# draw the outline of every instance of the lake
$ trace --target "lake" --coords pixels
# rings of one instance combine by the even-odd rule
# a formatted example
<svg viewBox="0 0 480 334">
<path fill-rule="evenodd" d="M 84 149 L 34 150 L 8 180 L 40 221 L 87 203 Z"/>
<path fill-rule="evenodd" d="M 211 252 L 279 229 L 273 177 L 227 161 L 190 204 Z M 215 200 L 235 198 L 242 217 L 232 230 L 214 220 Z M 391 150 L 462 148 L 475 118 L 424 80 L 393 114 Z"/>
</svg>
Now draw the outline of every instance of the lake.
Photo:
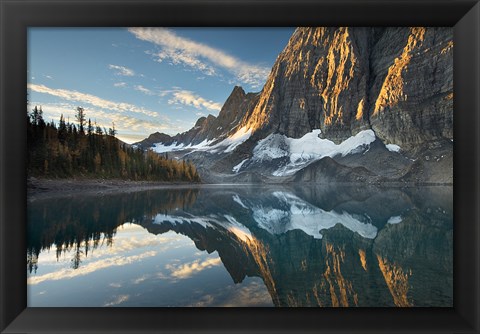
<svg viewBox="0 0 480 334">
<path fill-rule="evenodd" d="M 418 187 L 385 187 L 365 185 L 349 186 L 204 185 L 105 195 L 82 195 L 28 202 L 27 251 L 28 307 L 177 307 L 190 306 L 341 307 L 453 307 L 453 187 L 444 186 Z"/>
</svg>

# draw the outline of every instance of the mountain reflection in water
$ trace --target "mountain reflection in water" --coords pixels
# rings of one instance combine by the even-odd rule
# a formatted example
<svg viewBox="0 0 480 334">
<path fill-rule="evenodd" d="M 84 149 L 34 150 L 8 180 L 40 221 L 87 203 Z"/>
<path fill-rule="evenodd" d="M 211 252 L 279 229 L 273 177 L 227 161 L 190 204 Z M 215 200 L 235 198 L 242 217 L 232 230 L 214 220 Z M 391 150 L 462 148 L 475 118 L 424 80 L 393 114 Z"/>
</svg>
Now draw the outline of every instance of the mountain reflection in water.
<svg viewBox="0 0 480 334">
<path fill-rule="evenodd" d="M 28 231 L 27 258 L 29 306 L 332 306 L 396 306 L 400 307 L 423 306 L 453 307 L 453 187 L 382 188 L 371 186 L 326 186 L 306 187 L 246 186 L 207 186 L 192 188 L 174 188 L 105 196 L 83 196 L 30 202 L 28 206 Z"/>
</svg>

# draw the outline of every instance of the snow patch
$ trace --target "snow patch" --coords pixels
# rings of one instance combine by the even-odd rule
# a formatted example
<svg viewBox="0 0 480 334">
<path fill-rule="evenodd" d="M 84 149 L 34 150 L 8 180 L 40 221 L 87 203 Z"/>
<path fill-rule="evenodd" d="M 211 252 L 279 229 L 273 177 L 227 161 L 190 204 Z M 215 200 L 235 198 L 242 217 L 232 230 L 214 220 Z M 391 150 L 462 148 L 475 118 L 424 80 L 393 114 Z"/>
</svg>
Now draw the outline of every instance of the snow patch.
<svg viewBox="0 0 480 334">
<path fill-rule="evenodd" d="M 170 145 L 164 145 L 164 144 L 160 142 L 161 143 L 155 143 L 153 148 L 151 149 L 155 152 L 158 153 L 162 153 L 174 151 L 177 151 L 183 148 L 184 146 L 184 144 L 177 144 L 177 142 L 174 142 Z"/>
<path fill-rule="evenodd" d="M 258 207 L 253 210 L 253 219 L 257 222 L 258 226 L 266 230 L 271 234 L 280 234 L 284 233 L 289 230 L 284 227 L 288 224 L 289 215 L 287 211 L 276 209 L 270 208 Z"/>
<path fill-rule="evenodd" d="M 272 173 L 276 176 L 290 175 L 301 169 L 310 163 L 325 157 L 333 157 L 339 155 L 343 156 L 354 153 L 358 153 L 369 148 L 369 146 L 376 138 L 373 130 L 364 130 L 337 145 L 331 140 L 318 138 L 322 130 L 318 129 L 306 134 L 300 138 L 292 138 L 277 134 L 272 134 L 257 143 L 253 151 L 254 155 L 252 159 L 255 161 L 266 161 L 284 157 L 290 157 L 289 162 Z"/>
<path fill-rule="evenodd" d="M 229 215 L 224 215 L 224 216 L 230 224 L 230 226 L 227 226 L 227 230 L 228 230 L 234 234 L 241 240 L 245 242 L 249 240 L 253 240 L 253 237 L 250 230 L 245 226 L 237 221 L 236 220 L 235 218 Z"/>
<path fill-rule="evenodd" d="M 162 153 L 171 152 L 189 149 L 192 150 L 202 150 L 209 147 L 209 145 L 215 140 L 208 140 L 206 139 L 200 143 L 194 145 L 190 144 L 186 146 L 182 143 L 178 144 L 176 141 L 169 145 L 165 145 L 162 143 L 156 143 L 152 149 L 154 152 L 158 153 Z"/>
<path fill-rule="evenodd" d="M 401 216 L 392 216 L 392 218 L 391 216 L 387 222 L 387 224 L 397 224 L 401 222 L 403 221 L 401 220 L 403 220 Z"/>
<path fill-rule="evenodd" d="M 232 168 L 232 170 L 234 173 L 238 173 L 241 168 L 245 162 L 247 162 L 249 159 L 248 158 L 242 161 L 238 164 Z"/>
<path fill-rule="evenodd" d="M 389 144 L 385 145 L 387 149 L 391 152 L 399 152 L 401 150 L 400 146 L 393 144 Z"/>
<path fill-rule="evenodd" d="M 152 150 L 157 153 L 162 153 L 178 151 L 185 150 L 190 150 L 191 152 L 198 151 L 210 151 L 211 153 L 215 153 L 222 149 L 226 153 L 230 153 L 237 147 L 244 142 L 251 136 L 252 130 L 245 127 L 243 127 L 232 135 L 226 138 L 217 144 L 211 145 L 220 138 L 216 138 L 209 140 L 206 139 L 200 143 L 192 145 L 191 143 L 187 145 L 183 143 L 174 142 L 170 145 L 166 145 L 162 143 L 158 143 L 154 144 Z"/>
<path fill-rule="evenodd" d="M 223 140 L 223 141 L 214 146 L 218 147 L 217 146 L 223 147 L 221 146 L 227 146 L 227 148 L 223 151 L 226 153 L 232 152 L 233 150 L 248 139 L 250 138 L 252 131 L 251 129 L 247 129 L 244 125 L 244 127 L 240 128 L 237 132 Z"/>
<path fill-rule="evenodd" d="M 281 234 L 291 230 L 301 230 L 316 239 L 320 239 L 323 237 L 320 231 L 326 229 L 330 229 L 339 223 L 348 229 L 361 235 L 362 237 L 372 239 L 376 237 L 377 233 L 377 228 L 370 223 L 364 223 L 357 218 L 345 212 L 341 213 L 337 213 L 333 211 L 329 212 L 318 208 L 289 193 L 281 192 L 276 192 L 272 194 L 283 203 L 281 204 L 289 209 L 287 210 L 281 210 L 274 208 L 256 207 L 253 213 L 253 217 L 259 226 L 272 234 Z"/>
<path fill-rule="evenodd" d="M 288 149 L 288 145 L 286 142 L 286 136 L 277 134 L 272 134 L 263 139 L 258 142 L 253 151 L 253 157 L 254 161 L 267 161 L 288 156 L 289 152 Z"/>
<path fill-rule="evenodd" d="M 233 217 L 229 215 L 224 215 L 225 220 L 215 219 L 220 217 L 213 218 L 211 217 L 207 218 L 203 217 L 196 217 L 190 218 L 177 216 L 173 216 L 164 214 L 157 214 L 152 220 L 152 224 L 158 224 L 169 223 L 173 225 L 184 224 L 198 224 L 206 228 L 208 227 L 213 228 L 218 228 L 220 227 L 232 233 L 238 237 L 242 241 L 246 242 L 254 239 L 250 231 L 247 227 L 240 223 Z"/>
<path fill-rule="evenodd" d="M 161 224 L 167 222 L 173 224 L 171 225 L 184 224 L 198 224 L 204 227 L 205 229 L 208 226 L 212 227 L 208 220 L 202 218 L 196 217 L 195 218 L 177 217 L 169 215 L 163 214 L 157 214 L 152 220 L 153 225 L 154 224 Z"/>
<path fill-rule="evenodd" d="M 233 195 L 233 197 L 232 197 L 234 201 L 244 208 L 247 209 L 249 208 L 243 203 L 238 195 Z"/>
</svg>

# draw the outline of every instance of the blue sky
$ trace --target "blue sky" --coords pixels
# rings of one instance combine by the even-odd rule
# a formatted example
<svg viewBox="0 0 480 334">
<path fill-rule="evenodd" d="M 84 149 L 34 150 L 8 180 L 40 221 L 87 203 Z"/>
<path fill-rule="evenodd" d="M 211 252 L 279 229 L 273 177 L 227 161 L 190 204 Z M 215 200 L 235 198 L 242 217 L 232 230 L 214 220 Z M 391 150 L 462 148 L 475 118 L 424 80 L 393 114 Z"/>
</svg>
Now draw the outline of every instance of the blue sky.
<svg viewBox="0 0 480 334">
<path fill-rule="evenodd" d="M 61 114 L 73 122 L 76 106 L 85 108 L 86 116 L 99 125 L 108 129 L 114 121 L 119 138 L 129 143 L 138 141 L 157 131 L 173 135 L 190 129 L 199 117 L 210 114 L 217 115 L 235 85 L 241 85 L 247 93 L 260 91 L 278 55 L 286 45 L 295 28 L 44 28 L 28 28 L 28 88 L 29 110 L 36 105 L 42 106 L 45 120 L 58 122 Z"/>
</svg>

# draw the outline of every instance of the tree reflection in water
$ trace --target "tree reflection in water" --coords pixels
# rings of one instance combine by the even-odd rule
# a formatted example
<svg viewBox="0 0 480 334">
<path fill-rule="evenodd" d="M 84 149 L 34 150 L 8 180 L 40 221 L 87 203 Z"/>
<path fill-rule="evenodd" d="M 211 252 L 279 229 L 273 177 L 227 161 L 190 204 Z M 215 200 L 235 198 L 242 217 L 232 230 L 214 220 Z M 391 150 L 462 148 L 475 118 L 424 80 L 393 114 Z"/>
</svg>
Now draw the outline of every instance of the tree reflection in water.
<svg viewBox="0 0 480 334">
<path fill-rule="evenodd" d="M 143 226 L 149 233 L 157 235 L 172 231 L 190 238 L 198 249 L 210 253 L 217 251 L 223 265 L 235 283 L 243 282 L 246 277 L 261 277 L 275 306 L 396 306 L 400 307 L 421 306 L 453 306 L 453 230 L 452 187 L 389 188 L 369 187 L 308 187 L 294 188 L 278 187 L 238 186 L 234 189 L 227 187 L 203 187 L 188 189 L 170 189 L 97 197 L 67 198 L 61 200 L 31 202 L 29 208 L 27 263 L 29 272 L 36 271 L 39 253 L 54 247 L 58 258 L 65 251 L 72 255 L 71 268 L 78 268 L 89 252 L 103 243 L 112 244 L 118 226 L 128 222 Z"/>
</svg>

